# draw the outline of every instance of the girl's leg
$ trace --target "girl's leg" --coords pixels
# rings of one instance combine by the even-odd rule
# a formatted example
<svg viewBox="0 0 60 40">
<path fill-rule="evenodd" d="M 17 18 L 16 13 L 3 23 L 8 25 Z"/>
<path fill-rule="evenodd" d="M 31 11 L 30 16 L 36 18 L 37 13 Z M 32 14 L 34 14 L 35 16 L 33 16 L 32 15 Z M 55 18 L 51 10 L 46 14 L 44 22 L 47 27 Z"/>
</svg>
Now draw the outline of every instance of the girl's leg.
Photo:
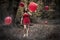
<svg viewBox="0 0 60 40">
<path fill-rule="evenodd" d="M 26 35 L 26 25 L 24 25 L 24 33 L 23 37 L 27 36 Z"/>
<path fill-rule="evenodd" d="M 29 25 L 27 25 L 27 31 L 26 36 L 28 36 L 29 29 Z"/>
</svg>

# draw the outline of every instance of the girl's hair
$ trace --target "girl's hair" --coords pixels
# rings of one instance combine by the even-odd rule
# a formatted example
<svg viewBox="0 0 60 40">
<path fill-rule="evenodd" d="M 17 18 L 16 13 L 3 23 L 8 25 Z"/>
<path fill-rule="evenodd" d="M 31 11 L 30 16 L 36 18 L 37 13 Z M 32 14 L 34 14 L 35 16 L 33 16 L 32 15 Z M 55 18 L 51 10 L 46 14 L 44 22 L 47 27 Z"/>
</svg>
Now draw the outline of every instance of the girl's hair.
<svg viewBox="0 0 60 40">
<path fill-rule="evenodd" d="M 25 13 L 26 12 L 27 14 L 27 10 L 24 9 L 23 12 Z"/>
</svg>

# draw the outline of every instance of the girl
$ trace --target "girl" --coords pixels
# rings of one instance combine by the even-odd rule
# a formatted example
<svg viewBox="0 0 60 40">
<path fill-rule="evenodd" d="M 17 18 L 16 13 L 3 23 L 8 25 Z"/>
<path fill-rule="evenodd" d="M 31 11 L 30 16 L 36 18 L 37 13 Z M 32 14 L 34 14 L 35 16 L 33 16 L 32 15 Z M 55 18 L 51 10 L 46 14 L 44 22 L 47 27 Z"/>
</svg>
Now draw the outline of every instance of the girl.
<svg viewBox="0 0 60 40">
<path fill-rule="evenodd" d="M 21 19 L 22 21 L 21 21 L 21 24 L 23 22 L 23 25 L 24 25 L 24 35 L 23 35 L 24 38 L 26 36 L 28 37 L 29 24 L 30 25 L 30 15 L 32 15 L 30 13 L 28 14 L 27 11 L 24 11 L 23 18 Z M 29 15 L 30 14 L 30 15 Z"/>
</svg>

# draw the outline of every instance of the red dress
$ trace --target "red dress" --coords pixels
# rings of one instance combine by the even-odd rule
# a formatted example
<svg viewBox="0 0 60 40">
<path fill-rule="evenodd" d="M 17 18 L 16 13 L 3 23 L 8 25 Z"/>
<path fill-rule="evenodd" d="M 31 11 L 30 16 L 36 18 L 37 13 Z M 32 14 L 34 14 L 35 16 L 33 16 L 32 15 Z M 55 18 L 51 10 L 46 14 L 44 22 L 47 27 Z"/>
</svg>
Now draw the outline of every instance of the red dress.
<svg viewBox="0 0 60 40">
<path fill-rule="evenodd" d="M 29 24 L 30 24 L 30 15 L 26 13 L 24 13 L 23 16 L 23 24 L 26 24 L 24 25 Z"/>
</svg>

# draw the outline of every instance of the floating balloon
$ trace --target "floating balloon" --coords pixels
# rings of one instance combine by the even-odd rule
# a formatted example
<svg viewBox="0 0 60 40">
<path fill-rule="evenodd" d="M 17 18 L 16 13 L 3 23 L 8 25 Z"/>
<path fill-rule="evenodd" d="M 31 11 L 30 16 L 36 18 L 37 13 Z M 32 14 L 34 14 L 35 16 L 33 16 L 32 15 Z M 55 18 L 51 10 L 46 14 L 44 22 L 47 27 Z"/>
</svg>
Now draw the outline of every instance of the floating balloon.
<svg viewBox="0 0 60 40">
<path fill-rule="evenodd" d="M 47 22 L 49 21 L 45 21 L 45 24 L 49 23 Z"/>
<path fill-rule="evenodd" d="M 46 11 L 49 10 L 49 6 L 45 6 L 45 9 Z"/>
<path fill-rule="evenodd" d="M 31 12 L 35 12 L 37 10 L 38 4 L 37 4 L 34 2 L 30 2 L 29 7 L 28 5 L 28 10 Z"/>
<path fill-rule="evenodd" d="M 12 18 L 9 16 L 8 16 L 4 19 L 4 23 L 7 25 L 10 25 L 12 22 Z"/>
<path fill-rule="evenodd" d="M 24 7 L 24 3 L 22 1 L 21 3 L 20 1 L 19 6 Z"/>
</svg>

